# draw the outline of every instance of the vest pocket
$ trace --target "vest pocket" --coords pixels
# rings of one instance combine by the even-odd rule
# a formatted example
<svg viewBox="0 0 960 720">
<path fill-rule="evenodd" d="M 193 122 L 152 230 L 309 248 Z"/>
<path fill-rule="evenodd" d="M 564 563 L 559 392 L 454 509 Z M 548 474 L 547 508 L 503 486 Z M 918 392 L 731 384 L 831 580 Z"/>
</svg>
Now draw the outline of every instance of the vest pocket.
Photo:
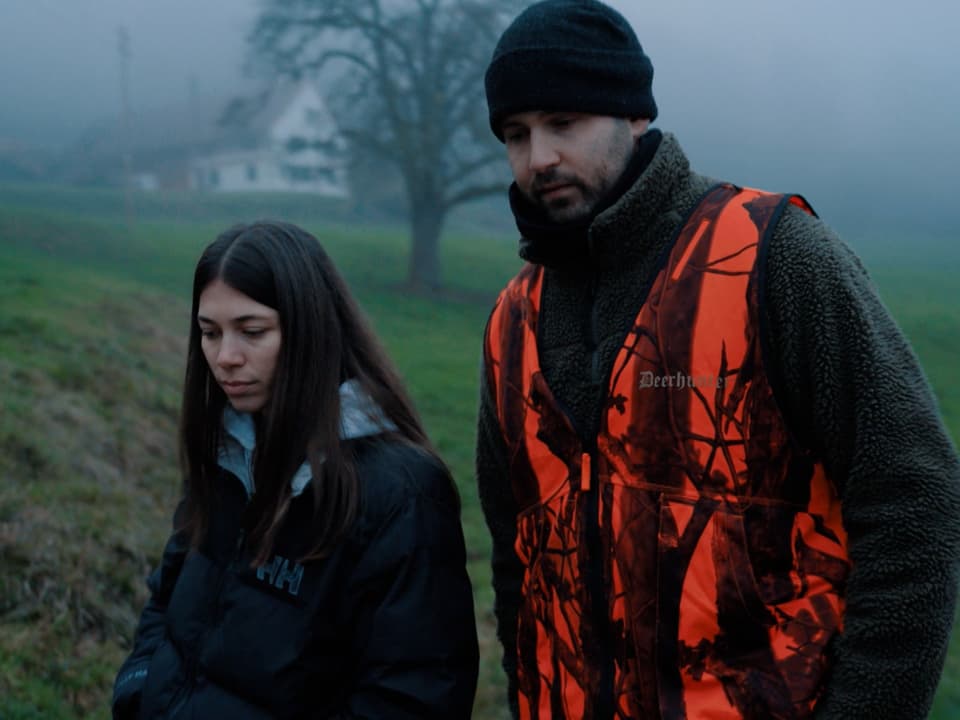
<svg viewBox="0 0 960 720">
<path fill-rule="evenodd" d="M 676 637 L 680 643 L 692 648 L 713 642 L 728 624 L 731 631 L 739 632 L 744 625 L 772 624 L 772 620 L 762 600 L 753 573 L 742 516 L 724 509 L 717 500 L 709 498 L 694 499 L 664 496 L 661 501 L 658 541 L 658 605 L 662 610 L 674 606 L 679 608 Z"/>
<path fill-rule="evenodd" d="M 837 586 L 825 578 L 804 574 L 800 528 L 815 526 L 813 519 L 794 508 L 776 508 L 755 515 L 749 508 L 744 514 L 715 500 L 664 497 L 660 507 L 657 655 L 661 662 L 667 661 L 662 676 L 661 700 L 668 705 L 682 703 L 690 716 L 697 716 L 698 709 L 730 706 L 730 717 L 743 717 L 748 708 L 761 708 L 765 717 L 802 718 L 810 716 L 828 663 L 827 644 L 839 629 L 842 604 Z M 768 513 L 780 516 L 785 524 L 769 523 Z"/>
</svg>

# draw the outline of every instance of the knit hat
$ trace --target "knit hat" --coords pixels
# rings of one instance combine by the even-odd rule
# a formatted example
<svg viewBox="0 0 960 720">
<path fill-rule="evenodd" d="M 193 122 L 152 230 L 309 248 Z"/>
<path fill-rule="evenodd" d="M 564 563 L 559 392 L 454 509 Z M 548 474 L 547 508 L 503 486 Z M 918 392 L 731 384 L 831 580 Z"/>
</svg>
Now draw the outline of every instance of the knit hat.
<svg viewBox="0 0 960 720">
<path fill-rule="evenodd" d="M 534 110 L 581 112 L 619 117 L 656 119 L 657 109 L 651 90 L 653 67 L 628 22 L 614 9 L 597 0 L 544 0 L 528 7 L 513 21 L 500 38 L 485 76 L 485 85 L 491 129 L 502 142 L 501 122 L 510 114 Z"/>
</svg>

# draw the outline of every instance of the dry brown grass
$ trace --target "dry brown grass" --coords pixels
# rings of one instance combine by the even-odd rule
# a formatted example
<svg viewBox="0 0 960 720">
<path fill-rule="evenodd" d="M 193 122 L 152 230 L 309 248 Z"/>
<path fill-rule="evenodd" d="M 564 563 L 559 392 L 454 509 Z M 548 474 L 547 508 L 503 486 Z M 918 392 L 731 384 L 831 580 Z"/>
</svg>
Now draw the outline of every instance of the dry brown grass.
<svg viewBox="0 0 960 720">
<path fill-rule="evenodd" d="M 131 641 L 137 612 L 146 598 L 144 580 L 162 547 L 178 485 L 175 450 L 176 388 L 183 352 L 184 307 L 144 292 L 121 300 L 110 296 L 94 296 L 74 309 L 81 337 L 64 337 L 65 327 L 48 327 L 46 334 L 32 335 L 21 351 L 0 359 L 0 479 L 0 697 L 13 698 L 48 717 L 106 717 L 113 675 Z M 48 367 L 35 368 L 30 360 L 43 356 Z M 17 717 L 17 705 L 7 711 Z"/>
</svg>

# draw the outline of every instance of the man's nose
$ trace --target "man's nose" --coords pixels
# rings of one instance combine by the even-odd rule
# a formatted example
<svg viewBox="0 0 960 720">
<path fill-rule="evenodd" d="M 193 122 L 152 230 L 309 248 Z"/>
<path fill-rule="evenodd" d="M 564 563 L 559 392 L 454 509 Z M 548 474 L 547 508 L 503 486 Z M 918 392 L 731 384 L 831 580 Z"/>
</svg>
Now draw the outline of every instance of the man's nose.
<svg viewBox="0 0 960 720">
<path fill-rule="evenodd" d="M 554 144 L 546 134 L 535 129 L 530 132 L 530 155 L 529 160 L 530 170 L 538 174 L 555 166 L 559 163 L 559 155 Z"/>
</svg>

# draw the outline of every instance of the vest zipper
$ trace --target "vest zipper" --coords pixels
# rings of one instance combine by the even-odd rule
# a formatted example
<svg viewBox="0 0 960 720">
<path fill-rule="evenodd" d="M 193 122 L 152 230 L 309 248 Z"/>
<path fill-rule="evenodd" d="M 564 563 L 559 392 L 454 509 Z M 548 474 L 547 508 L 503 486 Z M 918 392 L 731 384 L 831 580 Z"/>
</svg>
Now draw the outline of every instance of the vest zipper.
<svg viewBox="0 0 960 720">
<path fill-rule="evenodd" d="M 604 576 L 605 560 L 600 523 L 600 514 L 602 505 L 596 465 L 594 458 L 598 452 L 596 444 L 602 420 L 593 419 L 593 428 L 587 428 L 589 434 L 584 437 L 586 452 L 582 454 L 581 476 L 581 490 L 586 493 L 586 539 L 588 556 L 587 585 L 600 662 L 600 676 L 595 717 L 599 720 L 613 719 L 614 669 L 609 612 L 609 599 L 604 589 Z M 599 273 L 595 269 L 591 274 L 588 286 L 588 344 L 590 351 L 590 378 L 593 385 L 606 389 L 601 384 L 599 328 L 599 316 L 596 298 Z"/>
<path fill-rule="evenodd" d="M 596 651 L 600 660 L 600 677 L 595 717 L 599 720 L 606 720 L 613 717 L 614 664 L 610 639 L 610 622 L 608 614 L 608 599 L 604 589 L 604 560 L 603 545 L 600 528 L 601 489 L 597 480 L 596 465 L 593 461 L 597 451 L 594 443 L 581 457 L 581 489 L 585 496 L 585 535 L 588 557 L 586 584 L 596 642 Z"/>
</svg>

